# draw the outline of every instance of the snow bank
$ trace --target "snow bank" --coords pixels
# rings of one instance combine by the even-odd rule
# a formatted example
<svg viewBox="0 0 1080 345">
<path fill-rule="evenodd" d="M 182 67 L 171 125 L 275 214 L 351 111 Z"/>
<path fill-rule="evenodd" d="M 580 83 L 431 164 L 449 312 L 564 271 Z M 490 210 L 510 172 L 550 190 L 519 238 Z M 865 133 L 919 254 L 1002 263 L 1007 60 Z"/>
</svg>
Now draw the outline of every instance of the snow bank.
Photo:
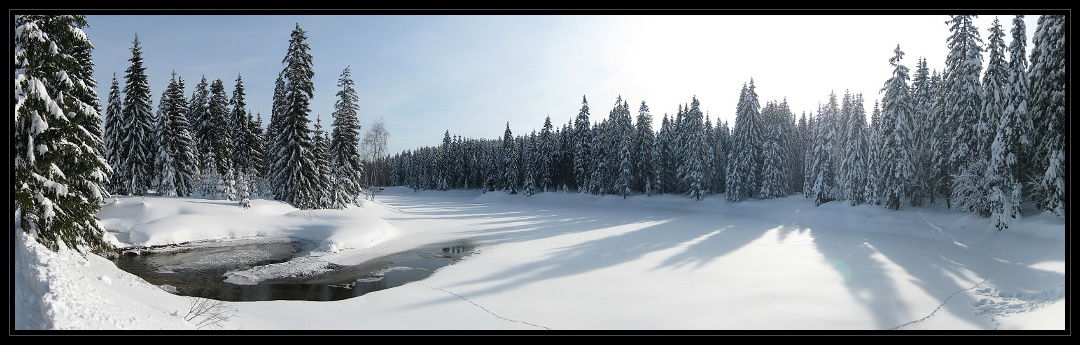
<svg viewBox="0 0 1080 345">
<path fill-rule="evenodd" d="M 319 243 L 317 251 L 334 252 L 345 249 L 370 247 L 392 238 L 397 234 L 396 229 L 381 218 L 372 215 L 361 208 L 341 210 L 299 210 L 283 202 L 263 199 L 252 199 L 250 208 L 246 209 L 239 206 L 233 201 L 167 197 L 119 197 L 99 211 L 99 217 L 106 230 L 116 238 L 116 242 L 128 245 L 145 247 L 213 240 L 264 237 L 287 237 L 310 240 Z"/>
</svg>

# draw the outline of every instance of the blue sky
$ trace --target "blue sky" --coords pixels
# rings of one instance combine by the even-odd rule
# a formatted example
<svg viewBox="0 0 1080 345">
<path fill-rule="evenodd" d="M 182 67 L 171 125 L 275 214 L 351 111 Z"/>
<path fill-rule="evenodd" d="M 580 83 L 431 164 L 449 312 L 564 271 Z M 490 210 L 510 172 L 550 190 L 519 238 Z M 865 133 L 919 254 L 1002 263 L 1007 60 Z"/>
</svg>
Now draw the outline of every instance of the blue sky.
<svg viewBox="0 0 1080 345">
<path fill-rule="evenodd" d="M 593 121 L 606 117 L 618 96 L 628 102 L 635 117 L 642 100 L 649 106 L 657 130 L 663 114 L 675 115 L 679 105 L 689 104 L 695 95 L 712 121 L 733 121 L 741 85 L 753 79 L 761 102 L 786 99 L 796 115 L 812 112 L 834 92 L 840 97 L 846 91 L 863 94 L 868 114 L 891 70 L 888 61 L 898 43 L 905 54 L 902 63 L 914 71 L 918 58 L 927 57 L 931 69 L 942 71 L 947 50 L 948 15 L 690 15 L 536 14 L 525 11 L 506 14 L 333 15 L 263 14 L 212 12 L 208 15 L 174 15 L 164 12 L 87 16 L 90 26 L 85 30 L 94 46 L 95 79 L 104 104 L 114 72 L 122 89 L 133 40 L 138 35 L 155 107 L 174 70 L 185 81 L 187 96 L 204 75 L 208 82 L 221 78 L 230 96 L 239 74 L 244 83 L 248 109 L 260 114 L 268 124 L 273 87 L 293 29 L 298 25 L 306 31 L 315 73 L 311 115 L 320 117 L 325 130 L 330 130 L 338 78 L 348 65 L 359 96 L 359 121 L 366 127 L 377 118 L 383 118 L 390 133 L 389 152 L 441 144 L 444 131 L 472 138 L 500 138 L 508 122 L 515 135 L 538 131 L 547 115 L 559 127 L 575 118 L 586 96 Z M 979 15 L 976 24 L 984 41 L 994 15 Z M 1013 14 L 997 14 L 1009 41 Z M 1026 16 L 1029 46 L 1038 16 Z"/>
</svg>

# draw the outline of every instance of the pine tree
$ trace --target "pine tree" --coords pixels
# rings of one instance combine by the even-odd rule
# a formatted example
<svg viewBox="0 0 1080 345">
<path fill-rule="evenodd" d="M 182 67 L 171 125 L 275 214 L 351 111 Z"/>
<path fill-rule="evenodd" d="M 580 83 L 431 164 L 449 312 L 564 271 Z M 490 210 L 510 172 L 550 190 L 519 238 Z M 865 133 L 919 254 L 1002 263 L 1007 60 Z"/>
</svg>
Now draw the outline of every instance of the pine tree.
<svg viewBox="0 0 1080 345">
<path fill-rule="evenodd" d="M 592 154 L 590 148 L 590 144 L 592 140 L 590 131 L 589 110 L 587 100 L 583 95 L 582 105 L 577 116 L 574 121 L 573 132 L 571 138 L 573 147 L 572 148 L 574 185 L 572 187 L 576 188 L 579 192 L 583 192 L 587 181 L 589 181 L 591 172 L 588 162 Z"/>
<path fill-rule="evenodd" d="M 120 163 L 123 152 L 121 145 L 122 125 L 123 122 L 121 93 L 116 76 L 114 72 L 112 83 L 108 97 L 108 103 L 105 114 L 105 125 L 103 129 L 103 140 L 105 147 L 104 153 L 109 166 L 114 167 L 108 185 L 108 190 L 116 194 L 127 194 L 126 185 L 120 182 L 128 179 L 122 174 L 128 170 L 116 169 L 120 167 Z"/>
<path fill-rule="evenodd" d="M 1014 130 L 1018 147 L 1012 148 L 1017 156 L 1017 162 L 1012 172 L 1020 188 L 1013 189 L 1012 198 L 1018 203 L 1031 198 L 1031 185 L 1034 180 L 1031 173 L 1033 160 L 1031 157 L 1034 153 L 1034 130 L 1029 103 L 1031 99 L 1029 81 L 1026 76 L 1028 65 L 1026 49 L 1026 27 L 1023 15 L 1018 15 L 1013 18 L 1012 37 L 1009 47 L 1008 79 L 1006 85 L 1008 99 L 1006 105 L 1005 112 L 1015 120 Z"/>
<path fill-rule="evenodd" d="M 316 201 L 314 208 L 328 208 L 333 206 L 335 202 L 334 197 L 334 188 L 339 182 L 335 180 L 332 170 L 329 153 L 329 141 L 321 124 L 321 118 L 317 118 L 314 127 L 313 136 L 314 148 L 313 155 L 315 159 L 315 167 L 317 171 L 317 182 L 315 185 L 316 189 L 314 193 Z"/>
<path fill-rule="evenodd" d="M 881 186 L 882 175 L 881 174 L 881 154 L 882 150 L 881 141 L 881 118 L 879 102 L 875 100 L 871 115 L 871 119 L 868 128 L 868 141 L 866 174 L 867 180 L 864 190 L 863 197 L 867 203 L 874 204 L 880 204 Z"/>
<path fill-rule="evenodd" d="M 195 155 L 200 176 L 203 170 L 207 170 L 209 162 L 206 151 L 210 147 L 209 124 L 209 111 L 210 95 L 209 86 L 204 75 L 194 89 L 193 89 L 188 108 L 188 119 L 194 141 Z"/>
<path fill-rule="evenodd" d="M 538 138 L 539 141 L 537 151 L 537 178 L 539 189 L 546 192 L 548 188 L 554 186 L 555 176 L 553 172 L 556 168 L 556 159 L 559 154 L 556 146 L 558 142 L 549 116 L 547 116 L 544 123 Z"/>
<path fill-rule="evenodd" d="M 356 203 L 363 191 L 361 186 L 363 173 L 362 159 L 359 150 L 359 134 L 361 127 L 357 118 L 358 105 L 357 104 L 358 98 L 351 75 L 349 67 L 345 67 L 336 85 L 340 88 L 337 94 L 338 98 L 335 105 L 333 129 L 329 148 L 330 162 L 334 185 L 334 195 L 332 207 L 337 208 L 343 208 L 347 205 Z"/>
<path fill-rule="evenodd" d="M 982 66 L 982 43 L 977 30 L 972 24 L 972 15 L 953 16 L 946 23 L 950 25 L 951 34 L 947 41 L 950 50 L 946 59 L 946 68 L 944 80 L 945 114 L 948 118 L 947 129 L 952 132 L 949 168 L 952 176 L 951 189 L 952 200 L 960 207 L 976 213 L 981 213 L 984 205 L 979 204 L 983 196 L 979 189 L 981 176 L 985 170 L 985 158 L 979 152 L 978 128 L 980 119 L 979 113 L 982 104 L 980 94 L 981 87 L 979 79 Z"/>
<path fill-rule="evenodd" d="M 784 160 L 782 150 L 783 142 L 783 136 L 780 116 L 778 106 L 775 102 L 768 102 L 761 112 L 762 144 L 761 186 L 758 195 L 764 199 L 778 198 L 786 195 L 783 171 Z"/>
<path fill-rule="evenodd" d="M 1039 18 L 1033 41 L 1033 45 L 1028 76 L 1030 82 L 1031 112 L 1036 134 L 1034 159 L 1038 165 L 1034 166 L 1037 180 L 1035 200 L 1038 208 L 1064 217 L 1066 212 L 1066 190 L 1067 165 L 1065 149 L 1067 124 L 1065 118 L 1068 114 L 1066 84 L 1068 86 L 1066 20 L 1062 15 L 1044 15 Z"/>
<path fill-rule="evenodd" d="M 251 126 L 249 122 L 249 114 L 246 108 L 245 94 L 242 77 L 238 74 L 231 99 L 229 100 L 228 131 L 232 149 L 231 161 L 233 168 L 236 172 L 247 172 L 251 171 L 252 141 L 253 137 L 251 132 Z"/>
<path fill-rule="evenodd" d="M 1004 34 L 996 17 L 990 30 L 989 43 L 990 59 L 984 79 L 985 94 L 983 111 L 990 124 L 996 127 L 985 134 L 991 136 L 992 140 L 989 146 L 989 163 L 985 173 L 987 188 L 986 198 L 988 205 L 991 224 L 1000 230 L 1007 228 L 1011 220 L 1019 216 L 1021 197 L 1021 189 L 1018 178 L 1015 174 L 1018 170 L 1018 162 L 1020 155 L 1020 121 L 1015 107 L 1011 104 L 1014 92 L 1009 81 L 1014 76 L 1004 58 L 1005 51 Z"/>
<path fill-rule="evenodd" d="M 265 135 L 266 148 L 265 167 L 264 175 L 267 177 L 267 181 L 270 188 L 270 193 L 274 195 L 275 199 L 281 200 L 283 195 L 282 189 L 284 185 L 283 179 L 284 175 L 283 168 L 278 164 L 284 162 L 278 158 L 279 151 L 278 142 L 280 138 L 281 131 L 282 115 L 284 111 L 284 91 L 285 83 L 280 73 L 275 82 L 275 87 L 273 95 L 270 120 Z"/>
<path fill-rule="evenodd" d="M 210 86 L 210 98 L 208 110 L 207 129 L 206 133 L 209 145 L 205 149 L 213 151 L 215 169 L 220 173 L 224 175 L 234 168 L 233 159 L 234 141 L 232 137 L 230 122 L 229 98 L 225 92 L 224 85 L 221 79 L 215 79 Z"/>
<path fill-rule="evenodd" d="M 160 183 L 158 187 L 159 194 L 164 195 L 189 196 L 194 192 L 196 180 L 195 158 L 193 151 L 193 142 L 187 121 L 187 101 L 183 93 L 183 79 L 178 79 L 174 73 L 172 78 L 164 93 L 163 101 L 158 105 L 163 119 L 159 134 L 161 138 L 157 159 L 160 170 Z"/>
<path fill-rule="evenodd" d="M 806 179 L 811 183 L 810 196 L 815 199 L 815 204 L 819 205 L 837 199 L 837 169 L 836 165 L 839 148 L 837 146 L 839 131 L 839 107 L 834 93 L 830 93 L 829 100 L 824 106 L 819 106 L 818 115 L 815 131 L 815 136 L 811 160 L 808 164 L 812 164 L 811 173 Z"/>
<path fill-rule="evenodd" d="M 1027 63 L 1025 55 L 1026 35 L 1023 15 L 1018 15 L 1013 18 L 1012 41 L 1009 46 L 1010 60 L 1004 72 L 1007 76 L 1003 85 L 1004 108 L 998 121 L 993 144 L 990 145 L 990 162 L 987 175 L 994 179 L 989 181 L 990 189 L 987 198 L 990 205 L 990 223 L 1000 230 L 1008 227 L 1013 219 L 1021 216 L 1020 205 L 1024 200 L 1024 158 L 1028 151 L 1031 125 L 1029 121 L 1027 107 L 1028 92 L 1026 79 L 1024 75 L 1027 69 Z"/>
<path fill-rule="evenodd" d="M 760 184 L 760 155 L 763 137 L 760 127 L 760 116 L 759 105 L 754 88 L 753 79 L 748 86 L 744 84 L 737 104 L 736 119 L 732 135 L 732 147 L 727 166 L 727 176 L 726 197 L 728 201 L 737 202 L 747 197 L 753 197 Z"/>
<path fill-rule="evenodd" d="M 523 182 L 522 186 L 523 194 L 530 196 L 534 195 L 536 191 L 536 163 L 535 165 L 536 157 L 536 134 L 534 130 L 528 137 L 524 138 L 521 153 Z"/>
<path fill-rule="evenodd" d="M 122 115 L 122 128 L 121 144 L 122 148 L 121 159 L 118 169 L 125 170 L 123 183 L 128 186 L 124 189 L 133 195 L 145 195 L 151 185 L 152 179 L 153 151 L 153 116 L 151 105 L 150 92 L 137 34 L 133 42 L 131 63 L 126 71 Z"/>
<path fill-rule="evenodd" d="M 248 132 L 252 137 L 248 142 L 252 144 L 251 153 L 251 170 L 247 175 L 250 182 L 254 184 L 250 191 L 252 195 L 261 196 L 267 196 L 270 194 L 267 176 L 265 173 L 266 151 L 266 139 L 263 130 L 261 113 L 253 116 L 249 110 L 249 121 L 250 129 Z"/>
<path fill-rule="evenodd" d="M 910 144 L 914 170 L 914 175 L 910 184 L 910 191 L 912 206 L 920 206 L 928 196 L 933 201 L 933 192 L 931 183 L 933 170 L 931 148 L 933 141 L 933 121 L 931 117 L 935 115 L 933 111 L 933 91 L 931 87 L 931 77 L 926 58 L 919 58 L 909 91 L 912 98 L 912 129 L 907 140 Z"/>
<path fill-rule="evenodd" d="M 851 112 L 847 123 L 844 128 L 846 140 L 842 149 L 841 160 L 841 181 L 840 185 L 844 186 L 844 198 L 850 201 L 853 206 L 867 202 L 866 195 L 866 186 L 868 182 L 867 172 L 869 168 L 868 164 L 869 144 L 869 136 L 863 104 L 862 94 L 856 94 L 851 101 Z"/>
<path fill-rule="evenodd" d="M 510 194 L 517 194 L 516 177 L 519 171 L 516 169 L 517 153 L 514 146 L 514 138 L 507 122 L 506 129 L 501 144 L 501 150 L 503 159 L 502 164 L 502 189 L 506 191 Z"/>
<path fill-rule="evenodd" d="M 904 54 L 897 45 L 889 62 L 894 69 L 892 75 L 886 82 L 881 91 L 884 93 L 881 105 L 881 112 L 882 124 L 881 131 L 882 147 L 880 164 L 883 168 L 882 179 L 884 206 L 891 209 L 903 209 L 903 200 L 910 198 L 910 182 L 914 174 L 914 168 L 909 141 L 911 130 L 911 121 L 913 104 L 908 83 L 908 68 L 900 63 Z"/>
<path fill-rule="evenodd" d="M 704 133 L 703 114 L 700 108 L 700 104 L 696 97 L 693 97 L 689 107 L 685 112 L 684 126 L 683 130 L 685 147 L 684 154 L 684 167 L 681 172 L 684 181 L 687 186 L 690 197 L 700 201 L 704 196 L 705 188 L 704 168 L 705 170 L 704 153 L 705 142 Z"/>
<path fill-rule="evenodd" d="M 951 207 L 951 188 L 950 163 L 951 157 L 949 153 L 952 142 L 952 128 L 949 124 L 949 118 L 944 111 L 945 105 L 943 88 L 944 84 L 941 74 L 934 70 L 930 78 L 930 101 L 928 121 L 931 128 L 929 135 L 925 140 L 929 142 L 928 153 L 930 166 L 927 178 L 928 193 L 931 203 L 936 203 L 939 197 L 944 197 L 947 207 Z"/>
<path fill-rule="evenodd" d="M 313 95 L 313 83 L 312 56 L 308 53 L 309 45 L 305 42 L 307 35 L 298 25 L 292 32 L 288 50 L 282 62 L 286 66 L 281 73 L 284 84 L 281 98 L 280 123 L 278 127 L 275 157 L 275 169 L 280 169 L 279 186 L 276 191 L 276 198 L 288 202 L 301 209 L 310 209 L 316 207 L 318 201 L 316 196 L 318 177 L 314 154 L 314 143 L 310 132 L 308 114 L 310 110 L 310 99 Z"/>
<path fill-rule="evenodd" d="M 94 89 L 93 66 L 90 57 L 93 47 L 82 28 L 88 25 L 85 17 L 65 15 L 49 16 L 16 16 L 14 36 L 14 114 L 13 166 L 14 200 L 13 209 L 19 227 L 38 242 L 55 251 L 63 247 L 100 252 L 110 250 L 112 246 L 104 237 L 104 232 L 96 216 L 105 195 L 110 167 L 102 155 L 104 148 L 100 116 L 100 101 Z"/>
</svg>

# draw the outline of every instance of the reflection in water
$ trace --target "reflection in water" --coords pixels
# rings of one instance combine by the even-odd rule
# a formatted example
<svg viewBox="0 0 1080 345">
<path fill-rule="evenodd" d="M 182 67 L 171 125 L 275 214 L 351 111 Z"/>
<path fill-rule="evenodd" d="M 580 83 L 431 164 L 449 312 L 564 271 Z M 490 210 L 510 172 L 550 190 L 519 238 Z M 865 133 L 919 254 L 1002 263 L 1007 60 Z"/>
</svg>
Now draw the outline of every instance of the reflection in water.
<svg viewBox="0 0 1080 345">
<path fill-rule="evenodd" d="M 388 256 L 353 266 L 343 266 L 331 264 L 328 272 L 300 278 L 292 277 L 267 280 L 254 285 L 238 285 L 225 282 L 223 277 L 226 272 L 287 261 L 312 248 L 312 243 L 300 241 L 278 241 L 213 247 L 199 246 L 149 254 L 121 256 L 112 260 L 119 268 L 141 277 L 151 284 L 173 288 L 176 294 L 227 301 L 295 300 L 330 301 L 345 299 L 423 279 L 439 268 L 452 264 L 473 252 L 473 246 L 460 243 L 428 246 Z"/>
</svg>

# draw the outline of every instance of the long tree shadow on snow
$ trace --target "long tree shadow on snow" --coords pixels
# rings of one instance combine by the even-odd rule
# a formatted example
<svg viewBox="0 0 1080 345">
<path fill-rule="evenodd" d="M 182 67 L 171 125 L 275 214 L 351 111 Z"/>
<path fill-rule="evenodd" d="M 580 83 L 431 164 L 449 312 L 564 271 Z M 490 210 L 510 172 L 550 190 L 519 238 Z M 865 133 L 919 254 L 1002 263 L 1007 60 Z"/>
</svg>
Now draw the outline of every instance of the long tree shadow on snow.
<svg viewBox="0 0 1080 345">
<path fill-rule="evenodd" d="M 580 241 L 569 240 L 565 246 L 552 248 L 547 253 L 524 264 L 507 268 L 470 281 L 460 282 L 446 288 L 477 283 L 503 282 L 481 290 L 469 292 L 470 297 L 496 293 L 543 280 L 588 273 L 637 260 L 651 253 L 674 248 L 681 248 L 686 256 L 667 263 L 673 265 L 694 261 L 705 262 L 735 251 L 758 238 L 776 226 L 763 224 L 751 216 L 729 217 L 696 210 L 686 211 L 652 207 L 642 208 L 628 206 L 631 210 L 621 209 L 598 211 L 573 207 L 524 212 L 534 215 L 522 224 L 472 232 L 474 238 L 493 240 L 501 243 L 520 242 L 566 235 L 590 236 L 594 234 L 595 239 Z M 693 246 L 689 244 L 706 237 L 715 244 L 700 252 L 686 251 Z M 453 301 L 453 297 L 449 297 L 432 303 Z"/>
</svg>

